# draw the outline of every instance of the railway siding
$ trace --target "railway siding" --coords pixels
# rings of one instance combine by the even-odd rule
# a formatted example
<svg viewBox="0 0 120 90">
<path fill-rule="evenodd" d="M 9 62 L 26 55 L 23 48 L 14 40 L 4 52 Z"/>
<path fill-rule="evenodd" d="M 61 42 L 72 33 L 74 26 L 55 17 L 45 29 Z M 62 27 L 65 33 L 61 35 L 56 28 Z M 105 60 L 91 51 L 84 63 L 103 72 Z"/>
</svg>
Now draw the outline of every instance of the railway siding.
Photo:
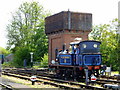
<svg viewBox="0 0 120 90">
<path fill-rule="evenodd" d="M 95 86 L 94 84 L 94 86 L 90 84 L 89 84 L 87 87 L 85 83 L 83 83 L 72 81 L 68 81 L 60 79 L 56 79 L 58 78 L 54 77 L 54 74 L 50 74 L 49 75 L 48 70 L 32 70 L 34 69 L 30 70 L 22 70 L 18 69 L 20 70 L 11 70 L 13 71 L 9 70 L 9 71 L 4 70 L 3 74 L 7 74 L 5 75 L 9 74 L 13 76 L 17 74 L 17 78 L 19 75 L 19 78 L 24 78 L 22 79 L 30 80 L 31 75 L 35 75 L 36 73 L 37 77 L 37 81 L 35 82 L 41 82 L 45 84 L 49 84 L 53 86 L 61 88 L 65 88 L 70 89 L 70 88 L 72 89 L 76 89 L 76 90 L 81 88 L 82 89 L 86 88 L 87 89 L 91 89 L 96 90 L 94 89 L 103 90 L 108 89 L 103 87 L 105 86 L 103 85 L 108 84 L 113 84 L 120 85 L 120 81 L 119 81 L 116 79 L 115 78 L 113 79 L 112 80 L 107 78 L 105 80 L 105 76 L 104 78 L 101 78 L 101 77 L 97 79 L 96 84 Z"/>
<path fill-rule="evenodd" d="M 76 89 L 74 90 L 81 89 L 85 89 L 83 88 L 89 89 L 93 89 L 106 90 L 104 88 L 100 87 L 92 86 L 90 85 L 86 86 L 85 84 L 82 84 L 75 82 L 68 81 L 56 79 L 51 78 L 47 77 L 39 76 L 36 78 L 39 78 L 35 81 L 37 82 L 41 82 L 45 84 L 49 84 L 60 88 L 71 89 Z M 14 77 L 21 78 L 26 80 L 30 80 L 30 77 L 26 76 L 23 76 L 9 73 L 2 73 L 5 75 L 13 76 Z"/>
</svg>

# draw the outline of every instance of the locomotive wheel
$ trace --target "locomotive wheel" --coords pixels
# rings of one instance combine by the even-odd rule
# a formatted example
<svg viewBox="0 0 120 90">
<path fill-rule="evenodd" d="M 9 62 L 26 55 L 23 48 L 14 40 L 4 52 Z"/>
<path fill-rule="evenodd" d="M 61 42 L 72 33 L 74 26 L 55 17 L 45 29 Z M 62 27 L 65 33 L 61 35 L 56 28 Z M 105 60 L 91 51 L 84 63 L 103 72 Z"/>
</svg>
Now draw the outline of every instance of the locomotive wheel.
<svg viewBox="0 0 120 90">
<path fill-rule="evenodd" d="M 88 70 L 88 77 L 90 78 L 93 73 L 94 75 L 94 71 Z"/>
<path fill-rule="evenodd" d="M 93 74 L 98 77 L 99 75 L 99 70 L 98 69 L 96 70 L 92 70 L 92 74 Z"/>
<path fill-rule="evenodd" d="M 69 70 L 66 69 L 62 71 L 64 72 L 63 75 L 63 79 L 66 80 L 70 80 L 72 77 L 72 72 L 68 69 Z"/>
<path fill-rule="evenodd" d="M 59 79 L 63 79 L 63 76 L 64 74 L 62 70 L 57 70 L 56 75 L 57 78 Z"/>
<path fill-rule="evenodd" d="M 81 71 L 77 70 L 76 73 L 75 78 L 74 76 L 75 81 L 82 81 L 80 82 L 84 81 L 83 78 L 85 75 L 84 71 Z"/>
<path fill-rule="evenodd" d="M 97 70 L 99 69 L 95 70 L 95 76 L 97 76 L 98 78 L 99 74 L 99 70 Z"/>
</svg>

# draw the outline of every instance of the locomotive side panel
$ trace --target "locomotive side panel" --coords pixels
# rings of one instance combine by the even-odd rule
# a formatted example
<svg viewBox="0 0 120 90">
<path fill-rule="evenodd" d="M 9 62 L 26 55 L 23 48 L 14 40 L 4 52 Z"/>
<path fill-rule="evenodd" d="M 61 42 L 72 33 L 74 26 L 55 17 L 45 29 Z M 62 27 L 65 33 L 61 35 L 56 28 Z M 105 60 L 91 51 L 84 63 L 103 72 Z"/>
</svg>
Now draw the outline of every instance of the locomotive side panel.
<svg viewBox="0 0 120 90">
<path fill-rule="evenodd" d="M 93 55 L 84 55 L 83 57 L 84 65 L 88 65 L 92 66 L 97 65 L 95 66 L 100 65 L 101 65 L 101 55 L 97 54 Z"/>
<path fill-rule="evenodd" d="M 68 54 L 70 55 L 64 54 L 62 54 L 58 57 L 60 57 L 59 60 L 59 64 L 62 65 L 73 65 L 73 59 L 72 55 Z"/>
</svg>

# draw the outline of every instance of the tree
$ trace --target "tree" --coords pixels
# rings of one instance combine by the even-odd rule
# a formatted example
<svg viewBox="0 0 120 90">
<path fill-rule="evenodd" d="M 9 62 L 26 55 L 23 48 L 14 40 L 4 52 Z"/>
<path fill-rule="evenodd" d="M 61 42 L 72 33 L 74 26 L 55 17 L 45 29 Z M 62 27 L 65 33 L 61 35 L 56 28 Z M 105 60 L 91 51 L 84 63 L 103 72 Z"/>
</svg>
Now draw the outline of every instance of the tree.
<svg viewBox="0 0 120 90">
<path fill-rule="evenodd" d="M 46 42 L 48 42 L 47 37 L 44 32 L 45 30 L 44 23 L 45 25 L 44 21 L 45 17 L 49 15 L 49 13 L 45 11 L 44 10 L 42 6 L 37 2 L 34 2 L 30 3 L 26 2 L 24 3 L 20 6 L 18 10 L 12 17 L 11 23 L 7 26 L 8 36 L 7 34 L 8 38 L 8 49 L 11 49 L 14 54 L 15 52 L 17 63 L 18 61 L 22 61 L 20 60 L 24 58 L 18 58 L 16 57 L 20 57 L 26 55 L 26 53 L 29 54 L 30 54 L 30 52 L 35 52 L 34 53 L 34 60 L 39 60 L 43 58 L 41 57 L 43 57 L 46 52 L 47 54 L 47 47 L 48 43 Z M 27 57 L 30 61 L 30 59 L 29 55 L 25 57 L 26 59 Z M 23 48 L 24 48 L 23 53 L 22 53 L 20 53 L 22 49 Z M 24 53 L 27 49 L 27 51 L 30 51 L 25 53 Z M 16 54 L 19 53 L 21 54 Z"/>
<path fill-rule="evenodd" d="M 118 55 L 118 51 L 117 53 L 118 48 L 117 45 L 118 47 L 117 36 L 116 31 L 118 28 L 118 23 L 117 25 L 118 20 L 116 19 L 114 19 L 110 24 L 106 24 L 94 26 L 94 27 L 91 33 L 90 34 L 90 38 L 94 40 L 97 40 L 102 42 L 101 47 L 102 58 L 103 64 L 105 64 L 109 66 L 112 65 L 113 69 L 115 70 L 119 70 L 118 65 L 119 67 L 119 63 L 117 62 L 119 62 L 116 56 Z"/>
<path fill-rule="evenodd" d="M 0 47 L 0 54 L 2 54 L 6 55 L 10 54 L 10 51 L 9 51 L 4 48 Z"/>
<path fill-rule="evenodd" d="M 117 47 L 116 49 L 117 53 L 117 58 L 119 66 L 119 75 L 120 73 L 120 21 L 118 19 L 118 27 L 117 36 L 116 41 L 117 39 Z"/>
<path fill-rule="evenodd" d="M 120 34 L 117 34 L 117 49 L 116 47 L 117 55 L 117 59 L 119 66 L 118 65 L 119 69 L 119 75 L 120 73 Z"/>
<path fill-rule="evenodd" d="M 30 54 L 27 52 L 30 52 L 28 48 L 26 47 L 20 48 L 22 47 L 17 47 L 17 52 L 16 50 L 14 57 L 15 55 L 14 59 L 13 63 L 14 61 L 13 65 L 16 67 L 23 67 L 23 60 L 25 60 L 26 58 L 28 67 L 30 64 Z"/>
</svg>

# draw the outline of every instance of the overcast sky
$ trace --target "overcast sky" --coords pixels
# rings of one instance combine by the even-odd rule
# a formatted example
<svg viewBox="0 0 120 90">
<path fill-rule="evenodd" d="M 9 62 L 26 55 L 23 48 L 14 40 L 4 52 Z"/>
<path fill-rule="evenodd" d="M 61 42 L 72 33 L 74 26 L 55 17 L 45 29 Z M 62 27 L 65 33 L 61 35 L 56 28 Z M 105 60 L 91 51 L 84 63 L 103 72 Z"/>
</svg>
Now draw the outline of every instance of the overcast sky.
<svg viewBox="0 0 120 90">
<path fill-rule="evenodd" d="M 53 13 L 51 14 L 57 13 L 63 11 L 67 11 L 69 9 L 71 11 L 79 12 L 83 12 L 92 13 L 93 15 L 93 25 L 103 24 L 105 23 L 109 23 L 109 21 L 113 20 L 113 19 L 118 17 L 118 3 L 120 0 L 1 0 L 0 3 L 0 46 L 5 48 L 6 46 L 7 39 L 6 38 L 6 25 L 8 24 L 11 17 L 12 16 L 11 13 L 13 13 L 19 9 L 17 9 L 23 2 L 27 1 L 28 2 L 34 1 L 37 1 L 43 6 L 45 10 L 49 10 Z"/>
</svg>

